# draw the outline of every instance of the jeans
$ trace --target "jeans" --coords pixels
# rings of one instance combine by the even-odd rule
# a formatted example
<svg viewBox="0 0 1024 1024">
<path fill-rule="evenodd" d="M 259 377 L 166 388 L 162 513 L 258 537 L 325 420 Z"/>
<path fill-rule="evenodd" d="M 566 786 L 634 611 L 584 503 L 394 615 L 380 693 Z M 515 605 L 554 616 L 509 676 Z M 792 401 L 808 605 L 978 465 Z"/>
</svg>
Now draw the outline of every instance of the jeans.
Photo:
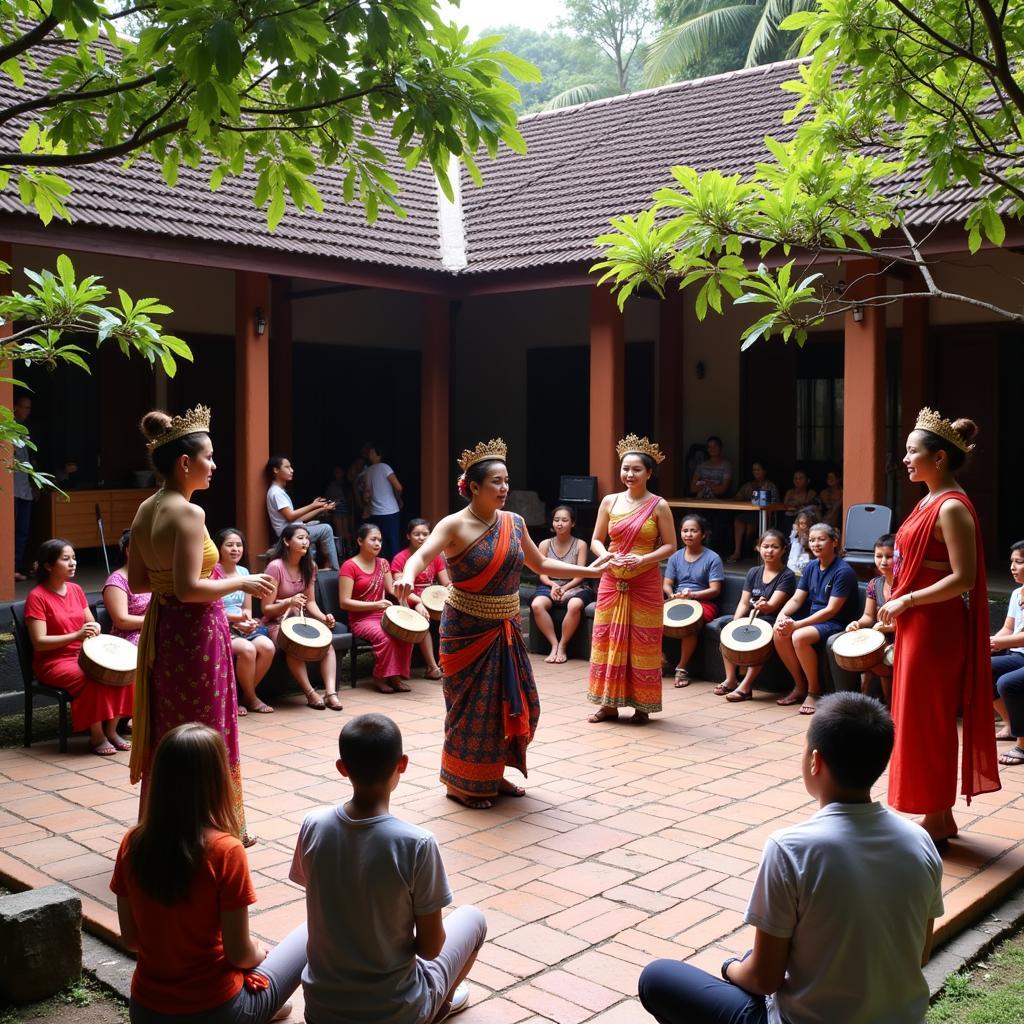
<svg viewBox="0 0 1024 1024">
<path fill-rule="evenodd" d="M 1024 736 L 1024 654 L 1012 651 L 992 656 L 992 671 L 995 696 L 1003 700 L 1007 709 L 1009 720 L 1006 724 L 1014 737 Z"/>
<path fill-rule="evenodd" d="M 391 514 L 383 515 L 370 515 L 366 521 L 371 522 L 379 528 L 382 536 L 382 545 L 381 556 L 389 561 L 403 548 L 400 533 L 400 524 L 401 512 Z"/>
<path fill-rule="evenodd" d="M 336 546 L 334 540 L 333 528 L 329 523 L 313 521 L 302 524 L 309 534 L 314 561 L 319 562 L 315 552 L 316 547 L 327 554 L 331 569 L 337 570 L 339 565 Z"/>
<path fill-rule="evenodd" d="M 767 1024 L 768 1019 L 765 997 L 751 995 L 731 983 L 715 978 L 693 966 L 673 960 L 657 960 L 648 965 L 642 973 L 639 982 L 639 993 L 641 1004 L 660 1024 Z"/>
<path fill-rule="evenodd" d="M 302 972 L 306 965 L 307 925 L 303 923 L 295 928 L 266 958 L 255 970 L 269 981 L 269 987 L 258 991 L 251 991 L 244 986 L 234 998 L 210 1010 L 189 1014 L 163 1013 L 142 1006 L 133 999 L 129 1003 L 129 1017 L 132 1024 L 228 1024 L 267 1024 L 298 987 Z"/>
</svg>

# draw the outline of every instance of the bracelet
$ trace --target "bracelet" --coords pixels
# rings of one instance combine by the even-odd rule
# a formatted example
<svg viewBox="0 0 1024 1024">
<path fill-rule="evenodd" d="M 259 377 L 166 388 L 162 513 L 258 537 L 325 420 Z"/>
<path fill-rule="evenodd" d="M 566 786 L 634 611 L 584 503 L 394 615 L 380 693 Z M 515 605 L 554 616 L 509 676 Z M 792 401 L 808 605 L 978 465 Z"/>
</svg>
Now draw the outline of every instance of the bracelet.
<svg viewBox="0 0 1024 1024">
<path fill-rule="evenodd" d="M 721 969 L 721 974 L 724 980 L 729 984 L 733 984 L 728 975 L 728 969 L 733 963 L 742 962 L 741 958 L 733 956 L 726 959 L 723 963 Z"/>
</svg>

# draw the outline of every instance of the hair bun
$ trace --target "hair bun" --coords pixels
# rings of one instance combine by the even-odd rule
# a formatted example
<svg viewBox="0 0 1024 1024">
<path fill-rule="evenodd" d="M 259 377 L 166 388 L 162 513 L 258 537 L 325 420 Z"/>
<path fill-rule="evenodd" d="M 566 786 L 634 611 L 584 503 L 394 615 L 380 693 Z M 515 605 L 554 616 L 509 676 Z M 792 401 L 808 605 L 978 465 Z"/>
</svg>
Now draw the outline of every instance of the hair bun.
<svg viewBox="0 0 1024 1024">
<path fill-rule="evenodd" d="M 153 410 L 144 415 L 140 423 L 140 430 L 148 441 L 152 441 L 168 430 L 171 424 L 171 418 L 169 414 L 161 410 Z"/>
<path fill-rule="evenodd" d="M 979 432 L 979 428 L 975 422 L 968 418 L 959 418 L 951 424 L 954 431 L 961 437 L 965 444 L 970 447 L 976 438 Z"/>
</svg>

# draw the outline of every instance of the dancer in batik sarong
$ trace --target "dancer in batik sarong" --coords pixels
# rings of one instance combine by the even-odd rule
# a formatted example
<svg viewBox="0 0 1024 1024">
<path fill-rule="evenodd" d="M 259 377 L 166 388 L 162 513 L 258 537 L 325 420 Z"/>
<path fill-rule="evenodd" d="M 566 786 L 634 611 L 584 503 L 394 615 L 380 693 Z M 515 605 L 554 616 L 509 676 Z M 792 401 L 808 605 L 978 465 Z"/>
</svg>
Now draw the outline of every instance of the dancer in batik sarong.
<svg viewBox="0 0 1024 1024">
<path fill-rule="evenodd" d="M 440 657 L 447 713 L 440 775 L 450 797 L 474 809 L 488 809 L 498 795 L 523 796 L 525 791 L 503 777 L 508 765 L 527 775 L 526 749 L 534 734 L 539 716 L 539 704 L 531 664 L 522 634 L 519 589 L 522 566 L 553 576 L 599 576 L 610 555 L 584 568 L 541 556 L 519 515 L 502 511 L 509 489 L 505 442 L 495 439 L 461 454 L 459 488 L 468 508 L 441 520 L 423 545 L 411 555 L 394 583 L 396 595 L 403 600 L 413 589 L 416 576 L 440 554 L 446 555 L 452 583 L 440 626 Z"/>
<path fill-rule="evenodd" d="M 273 592 L 274 581 L 266 574 L 224 578 L 214 573 L 219 554 L 206 529 L 204 509 L 190 501 L 194 491 L 208 489 L 215 466 L 209 430 L 210 409 L 200 406 L 176 418 L 157 411 L 146 414 L 141 424 L 154 469 L 162 480 L 162 488 L 142 503 L 133 522 L 129 549 L 128 582 L 133 593 L 152 592 L 140 638 L 133 721 L 133 741 L 130 766 L 132 783 L 143 780 L 140 809 L 144 806 L 151 755 L 161 737 L 175 725 L 198 721 L 218 731 L 225 739 L 237 813 L 246 843 L 237 726 L 237 696 L 228 622 L 220 598 L 238 589 L 264 599 Z"/>
<path fill-rule="evenodd" d="M 648 492 L 647 485 L 656 464 L 665 459 L 657 444 L 631 434 L 617 444 L 621 479 L 627 490 L 604 497 L 600 505 L 591 546 L 599 558 L 611 552 L 610 571 L 602 577 L 599 587 L 592 642 L 588 700 L 601 706 L 588 720 L 594 723 L 616 719 L 622 706 L 635 708 L 630 721 L 640 725 L 648 722 L 650 713 L 661 711 L 661 664 L 663 600 L 659 563 L 676 551 L 675 532 L 671 511 L 664 500 Z M 610 535 L 610 549 L 604 545 Z"/>
</svg>

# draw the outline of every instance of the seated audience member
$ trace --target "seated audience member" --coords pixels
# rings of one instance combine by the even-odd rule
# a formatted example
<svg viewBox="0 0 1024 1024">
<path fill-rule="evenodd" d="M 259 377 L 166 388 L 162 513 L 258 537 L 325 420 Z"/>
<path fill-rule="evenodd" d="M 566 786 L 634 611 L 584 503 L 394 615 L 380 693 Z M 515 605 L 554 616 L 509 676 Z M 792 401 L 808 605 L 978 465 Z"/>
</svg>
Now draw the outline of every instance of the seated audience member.
<svg viewBox="0 0 1024 1024">
<path fill-rule="evenodd" d="M 819 492 L 817 499 L 821 509 L 821 520 L 842 530 L 843 495 L 842 482 L 839 473 L 835 470 L 829 470 L 826 475 L 826 486 Z"/>
<path fill-rule="evenodd" d="M 140 823 L 125 835 L 118 852 L 110 888 L 116 894 L 121 936 L 126 947 L 137 952 L 137 964 L 132 978 L 129 1017 L 133 1024 L 240 1022 L 262 1024 L 288 1016 L 291 1008 L 287 1000 L 297 987 L 306 961 L 306 924 L 300 924 L 270 953 L 250 935 L 248 907 L 257 901 L 241 841 L 224 743 L 219 733 L 197 722 L 176 726 L 162 737 L 154 753 L 147 800 Z"/>
<path fill-rule="evenodd" d="M 785 516 L 793 520 L 802 508 L 811 505 L 815 506 L 816 519 L 818 518 L 816 505 L 818 496 L 811 486 L 811 482 L 807 473 L 801 469 L 797 469 L 793 474 L 793 486 L 786 491 L 782 501 L 786 504 Z"/>
<path fill-rule="evenodd" d="M 893 585 L 894 534 L 885 534 L 874 542 L 874 562 L 878 575 L 869 582 L 866 589 L 865 607 L 861 618 L 848 623 L 846 630 L 853 631 L 863 628 L 873 628 L 886 634 L 889 642 L 893 640 L 894 629 L 892 625 L 884 626 L 878 621 L 877 612 L 890 598 Z M 870 693 L 872 677 L 877 676 L 880 682 L 885 704 L 890 704 L 892 668 L 880 663 L 871 671 L 861 673 L 861 691 L 866 694 Z"/>
<path fill-rule="evenodd" d="M 732 472 L 730 464 L 722 458 L 723 443 L 719 437 L 713 435 L 708 437 L 706 444 L 708 457 L 698 465 L 691 481 L 691 494 L 703 499 L 726 498 L 731 488 Z"/>
<path fill-rule="evenodd" d="M 368 463 L 362 481 L 365 498 L 366 519 L 373 522 L 381 532 L 383 558 L 390 559 L 401 549 L 400 534 L 401 502 L 403 488 L 392 467 L 383 461 L 381 450 L 376 444 L 368 444 L 366 450 Z"/>
<path fill-rule="evenodd" d="M 566 663 L 568 645 L 578 629 L 584 608 L 597 598 L 585 577 L 553 578 L 541 573 L 540 584 L 530 605 L 536 626 L 552 648 L 545 661 L 549 663 Z M 568 505 L 559 505 L 552 512 L 552 529 L 554 537 L 541 540 L 539 548 L 542 557 L 552 557 L 566 563 L 584 566 L 587 562 L 587 545 L 572 532 L 576 522 L 576 512 Z M 564 606 L 565 612 L 561 625 L 561 637 L 557 637 L 550 611 L 554 605 Z"/>
<path fill-rule="evenodd" d="M 409 763 L 397 724 L 381 714 L 364 714 L 349 721 L 340 732 L 337 771 L 353 785 L 349 802 L 311 811 L 301 825 L 289 878 L 306 889 L 309 965 L 302 978 L 307 1024 L 436 1024 L 465 1008 L 469 1001 L 468 975 L 486 935 L 486 920 L 474 906 L 459 907 L 442 921 L 442 909 L 453 901 L 437 842 L 431 834 L 390 814 L 390 799 Z"/>
<path fill-rule="evenodd" d="M 238 703 L 238 716 L 243 717 L 250 711 L 258 713 L 272 713 L 274 709 L 262 701 L 256 694 L 256 689 L 272 666 L 275 654 L 275 647 L 268 630 L 253 614 L 251 595 L 239 589 L 224 596 L 222 602 L 230 627 L 232 652 L 234 657 L 236 681 L 242 696 Z M 214 538 L 219 554 L 217 570 L 223 578 L 249 576 L 249 570 L 242 563 L 245 556 L 245 538 L 240 530 L 232 527 L 220 530 Z"/>
<path fill-rule="evenodd" d="M 78 656 L 84 640 L 100 633 L 100 627 L 89 608 L 84 591 L 73 580 L 77 567 L 75 552 L 66 539 L 54 538 L 43 543 L 38 552 L 36 573 L 38 584 L 29 592 L 25 604 L 26 629 L 33 648 L 32 671 L 41 683 L 67 691 L 71 699 L 72 728 L 76 731 L 88 730 L 90 750 L 103 757 L 130 750 L 131 744 L 117 732 L 118 720 L 132 715 L 134 686 L 112 686 L 90 679 L 79 665 Z"/>
<path fill-rule="evenodd" d="M 640 1003 L 661 1024 L 764 1024 L 781 1019 L 789 1024 L 922 1024 L 929 1007 L 929 987 L 921 969 L 929 957 L 934 919 L 942 913 L 942 862 L 932 841 L 920 827 L 871 800 L 870 789 L 885 768 L 893 747 L 893 725 L 887 711 L 875 700 L 849 691 L 824 697 L 808 732 L 802 763 L 804 785 L 821 809 L 806 822 L 775 832 L 766 843 L 744 918 L 755 929 L 753 947 L 744 956 L 725 959 L 721 980 L 678 960 L 657 960 L 644 969 L 639 982 Z M 764 997 L 774 994 L 771 1008 Z"/>
<path fill-rule="evenodd" d="M 783 563 L 786 544 L 785 538 L 781 531 L 768 528 L 758 541 L 758 550 L 762 563 L 750 569 L 747 573 L 743 591 L 732 621 L 747 619 L 752 609 L 757 609 L 757 617 L 774 625 L 778 614 L 788 599 L 792 597 L 796 589 L 796 576 Z M 732 703 L 751 699 L 753 683 L 765 665 L 747 666 L 742 681 L 738 681 L 738 666 L 724 657 L 726 677 L 713 691 L 716 695 L 723 696 Z"/>
<path fill-rule="evenodd" d="M 382 541 L 381 532 L 374 523 L 363 523 L 356 533 L 357 554 L 343 563 L 338 578 L 340 607 L 347 613 L 352 634 L 371 642 L 374 655 L 374 688 L 381 693 L 409 692 L 410 688 L 404 681 L 410 677 L 412 646 L 387 634 L 382 627 L 382 615 L 394 601 L 393 578 L 387 561 L 380 556 Z"/>
<path fill-rule="evenodd" d="M 122 562 L 122 568 L 117 569 L 107 578 L 102 591 L 103 602 L 111 621 L 111 634 L 127 640 L 137 646 L 144 619 L 151 597 L 149 592 L 137 594 L 130 589 L 126 573 L 131 529 L 124 529 L 119 540 L 119 546 Z"/>
<path fill-rule="evenodd" d="M 288 613 L 305 615 L 323 622 L 331 630 L 335 624 L 334 616 L 321 610 L 315 600 L 315 582 L 317 570 L 310 554 L 310 538 L 305 524 L 292 523 L 286 526 L 272 551 L 266 573 L 275 579 L 277 586 L 273 597 L 263 604 L 263 620 L 273 641 L 277 641 L 282 618 Z M 325 688 L 325 696 L 321 700 L 310 681 L 306 662 L 291 655 L 286 655 L 286 665 L 305 695 L 309 707 L 315 710 L 341 711 L 343 707 L 336 693 L 336 656 L 333 645 L 328 645 L 324 656 L 319 665 Z"/>
<path fill-rule="evenodd" d="M 765 464 L 756 460 L 752 465 L 752 479 L 746 483 L 736 492 L 735 501 L 752 502 L 756 491 L 767 491 L 767 505 L 780 502 L 778 487 L 768 478 Z M 756 533 L 760 519 L 759 513 L 755 511 L 738 513 L 734 520 L 734 548 L 732 553 L 727 559 L 729 563 L 739 561 L 743 556 L 743 545 L 752 541 Z"/>
<path fill-rule="evenodd" d="M 997 735 L 997 740 L 1016 741 L 999 758 L 1000 763 L 1007 766 L 1018 766 L 1024 764 L 1024 585 L 1024 541 L 1019 541 L 1012 546 L 1010 554 L 1010 571 L 1017 588 L 1011 593 L 1005 623 L 990 640 L 995 707 L 1005 726 Z"/>
<path fill-rule="evenodd" d="M 429 620 L 429 613 L 422 603 L 420 597 L 427 586 L 435 585 L 449 586 L 451 582 L 447 567 L 447 563 L 442 553 L 416 577 L 414 589 L 407 599 L 407 604 Z M 421 547 L 430 534 L 431 527 L 427 519 L 415 518 L 408 523 L 406 535 L 408 543 L 407 547 L 398 552 L 390 562 L 390 570 L 392 579 L 401 572 L 410 555 Z M 420 643 L 420 650 L 426 665 L 425 678 L 437 680 L 442 678 L 442 672 L 435 656 L 432 637 L 429 632 Z"/>
<path fill-rule="evenodd" d="M 800 576 L 811 559 L 809 543 L 809 534 L 811 526 L 816 522 L 817 510 L 814 506 L 807 506 L 799 510 L 794 520 L 789 539 L 789 552 L 787 560 L 787 566 L 796 576 Z"/>
<path fill-rule="evenodd" d="M 288 457 L 277 455 L 268 460 L 267 470 L 272 480 L 266 496 L 267 511 L 275 538 L 280 536 L 286 526 L 293 523 L 304 524 L 314 549 L 318 549 L 328 568 L 337 569 L 339 564 L 331 526 L 324 522 L 314 522 L 321 514 L 335 512 L 335 504 L 322 497 L 318 497 L 308 504 L 296 509 L 286 489 L 294 476 L 294 470 Z"/>
<path fill-rule="evenodd" d="M 723 563 L 719 555 L 705 545 L 709 532 L 709 524 L 702 516 L 690 513 L 681 520 L 680 535 L 684 546 L 669 558 L 663 580 L 663 591 L 666 599 L 686 598 L 699 601 L 703 609 L 700 628 L 718 615 L 717 602 L 725 576 Z M 680 659 L 674 673 L 676 688 L 686 687 L 691 682 L 686 667 L 696 649 L 699 637 L 699 630 L 681 639 Z"/>
<path fill-rule="evenodd" d="M 839 531 L 827 524 L 817 523 L 810 529 L 809 544 L 814 560 L 809 563 L 799 580 L 796 591 L 780 612 L 775 625 L 775 648 L 793 679 L 794 687 L 791 693 L 776 702 L 781 706 L 801 705 L 800 714 L 811 715 L 820 696 L 818 665 L 819 644 L 824 645 L 829 636 L 842 631 L 856 615 L 857 578 L 853 570 L 837 553 Z M 805 603 L 809 602 L 809 612 L 798 620 L 793 618 Z"/>
</svg>

